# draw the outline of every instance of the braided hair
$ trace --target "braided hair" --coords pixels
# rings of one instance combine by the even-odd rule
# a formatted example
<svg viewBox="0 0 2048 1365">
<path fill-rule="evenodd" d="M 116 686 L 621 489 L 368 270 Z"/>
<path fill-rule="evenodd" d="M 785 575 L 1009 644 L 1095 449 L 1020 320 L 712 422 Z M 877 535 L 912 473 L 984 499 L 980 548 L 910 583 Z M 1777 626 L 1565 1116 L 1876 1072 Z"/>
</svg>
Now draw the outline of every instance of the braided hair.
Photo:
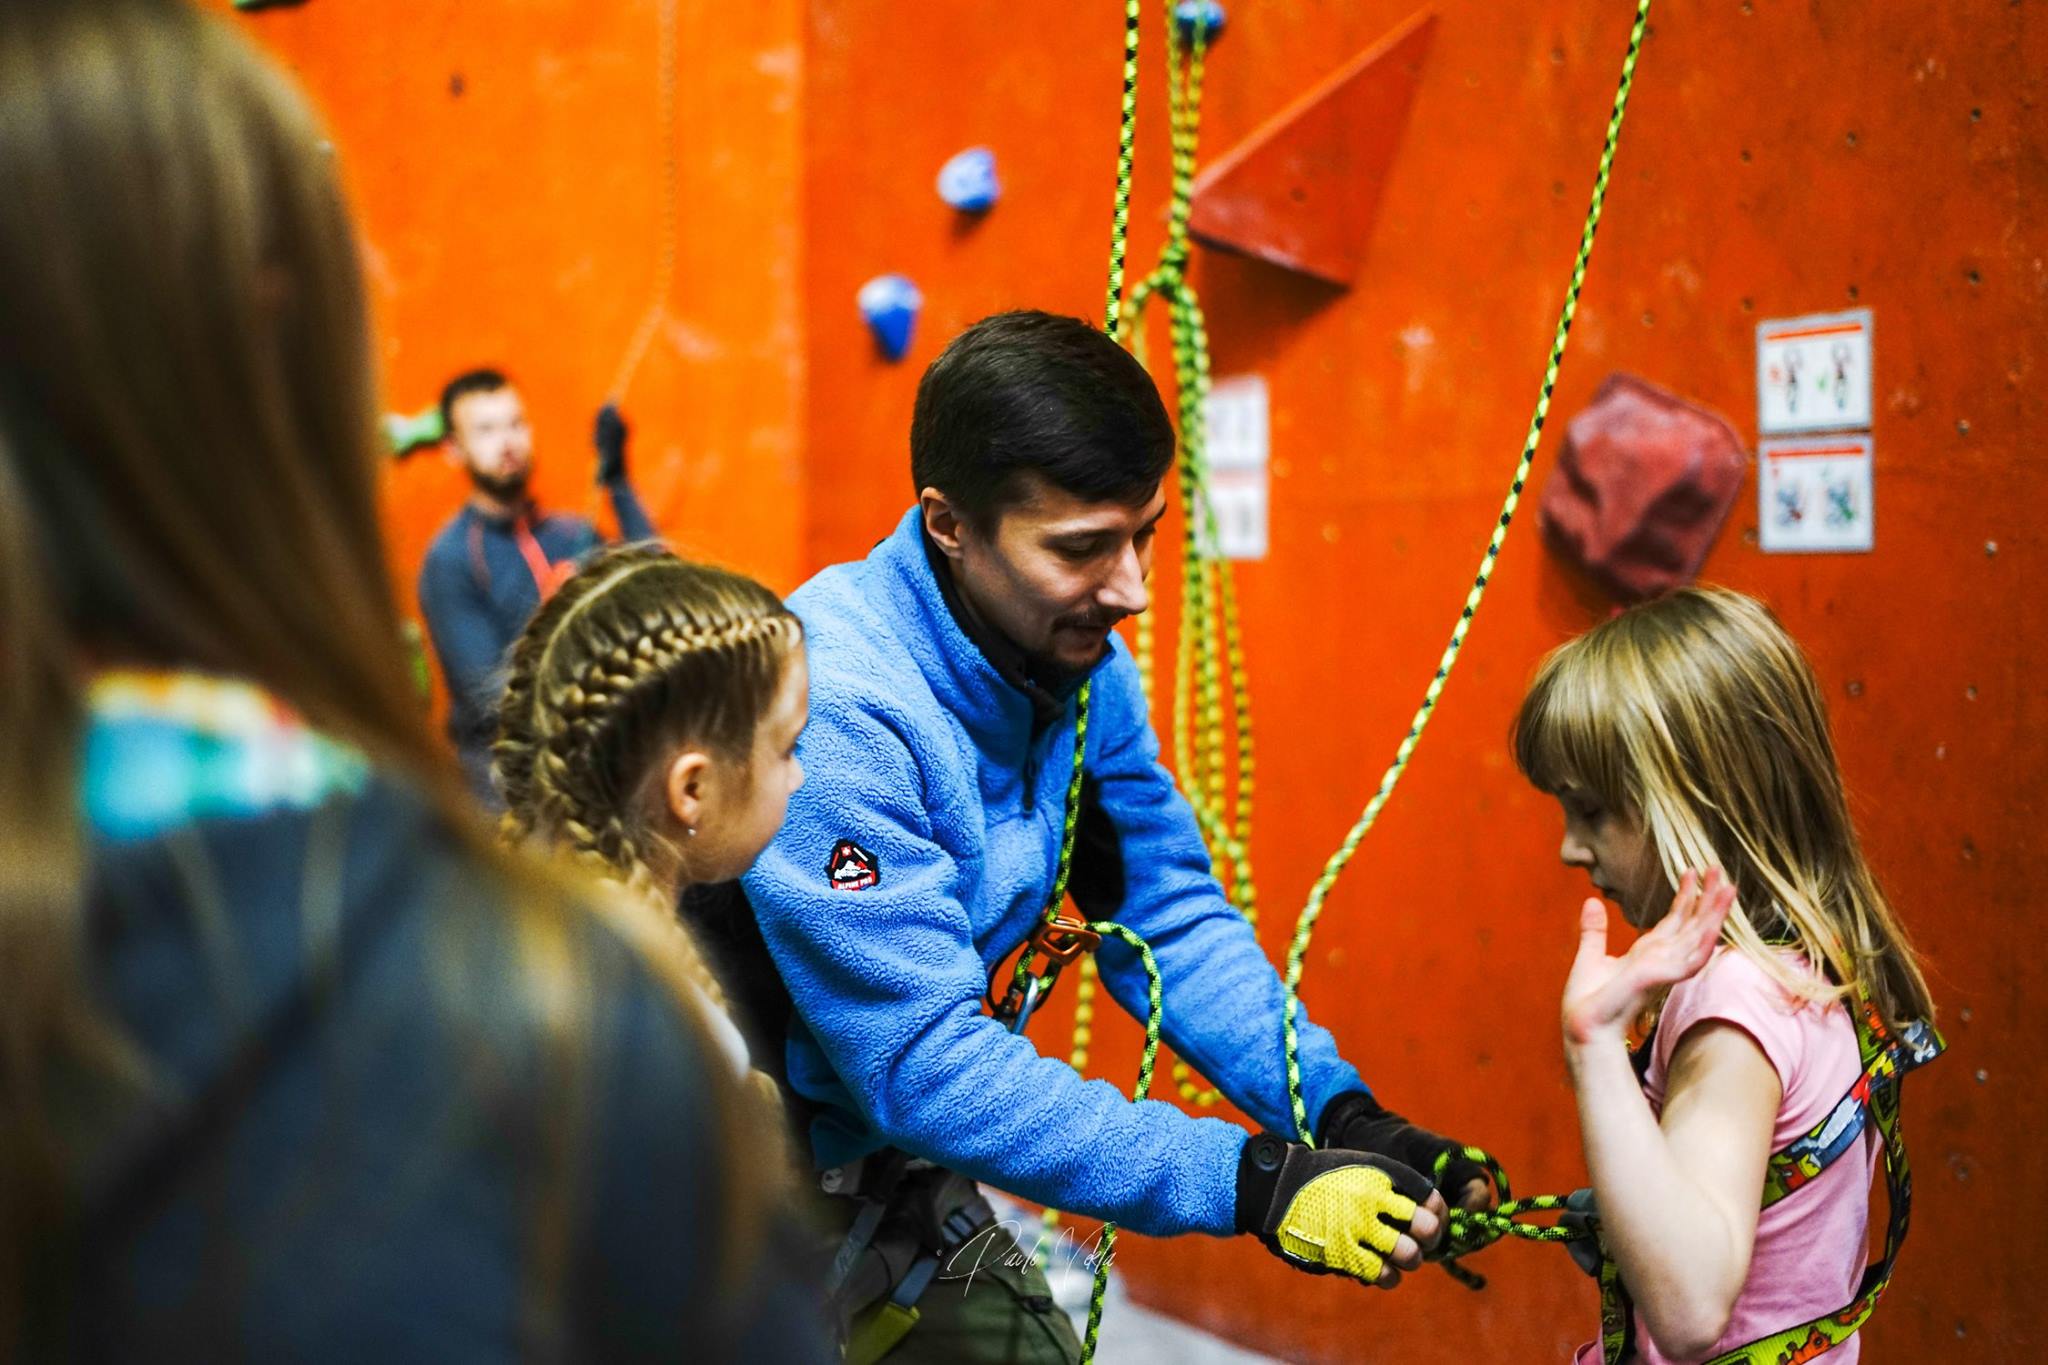
<svg viewBox="0 0 2048 1365">
<path fill-rule="evenodd" d="M 513 647 L 494 749 L 494 775 L 507 804 L 500 836 L 512 844 L 536 839 L 554 845 L 672 916 L 675 890 L 653 871 L 656 857 L 688 878 L 687 857 L 659 830 L 657 777 L 663 757 L 687 742 L 744 764 L 751 753 L 756 727 L 773 700 L 802 627 L 769 589 L 742 575 L 681 559 L 659 544 L 636 544 L 605 549 L 591 559 L 548 600 Z M 685 946 L 700 987 L 713 1004 L 724 1007 L 726 997 L 692 939 Z"/>
</svg>

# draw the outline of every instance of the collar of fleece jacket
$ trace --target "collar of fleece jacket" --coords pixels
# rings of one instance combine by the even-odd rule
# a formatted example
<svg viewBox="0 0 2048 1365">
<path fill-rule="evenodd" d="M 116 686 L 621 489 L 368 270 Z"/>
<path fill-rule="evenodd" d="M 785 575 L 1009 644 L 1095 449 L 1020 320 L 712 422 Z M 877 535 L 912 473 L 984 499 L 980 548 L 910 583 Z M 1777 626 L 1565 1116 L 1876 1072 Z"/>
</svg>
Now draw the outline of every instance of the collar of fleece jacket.
<svg viewBox="0 0 2048 1365">
<path fill-rule="evenodd" d="M 892 534 L 869 557 L 887 581 L 874 607 L 897 625 L 896 635 L 910 652 L 940 705 L 964 726 L 978 748 L 999 753 L 1031 739 L 1049 723 L 1067 714 L 1080 685 L 1094 672 L 1070 676 L 1049 687 L 1032 680 L 1016 647 L 989 632 L 960 606 L 950 583 L 942 578 L 944 559 L 929 549 L 919 508 L 911 507 Z"/>
</svg>

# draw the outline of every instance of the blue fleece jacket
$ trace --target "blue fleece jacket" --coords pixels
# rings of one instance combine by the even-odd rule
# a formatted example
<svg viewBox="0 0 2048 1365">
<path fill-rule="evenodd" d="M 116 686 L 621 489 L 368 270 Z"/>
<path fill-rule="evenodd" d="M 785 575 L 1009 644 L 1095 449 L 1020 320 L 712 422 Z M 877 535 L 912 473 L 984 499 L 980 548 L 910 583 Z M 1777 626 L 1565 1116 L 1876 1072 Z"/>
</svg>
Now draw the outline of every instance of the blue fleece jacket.
<svg viewBox="0 0 2048 1365">
<path fill-rule="evenodd" d="M 1035 1201 L 1158 1235 L 1232 1232 L 1243 1127 L 1153 1100 L 1135 1104 L 1107 1081 L 1087 1080 L 986 1016 L 981 1003 L 992 969 L 1031 932 L 1054 875 L 1073 749 L 1073 703 L 1055 723 L 1035 726 L 1032 702 L 967 635 L 945 602 L 915 508 L 865 560 L 827 569 L 790 598 L 805 627 L 812 683 L 811 718 L 797 751 L 807 773 L 782 831 L 745 880 L 745 889 L 796 1009 L 787 1056 L 790 1084 L 820 1110 L 810 1136 L 821 1167 L 891 1144 Z M 1163 974 L 1165 1041 L 1264 1127 L 1290 1132 L 1281 1027 L 1282 985 L 1248 926 L 1225 901 L 1189 808 L 1160 764 L 1134 662 L 1120 640 L 1094 672 L 1085 768 L 1125 870 L 1114 916 L 1149 940 Z M 1300 1049 L 1310 1114 L 1362 1082 L 1325 1031 L 1303 1020 Z M 1141 1019 L 1147 1005 L 1143 967 L 1122 944 L 1105 941 L 1098 962 L 1112 997 Z"/>
<path fill-rule="evenodd" d="M 418 581 L 419 603 L 452 699 L 448 730 L 479 793 L 488 794 L 489 753 L 506 654 L 540 604 L 539 587 L 519 546 L 513 520 L 489 517 L 467 503 L 431 542 Z M 533 537 L 550 563 L 580 561 L 603 543 L 596 527 L 584 517 L 556 514 L 536 515 L 531 526 Z M 651 539 L 656 534 L 630 484 L 623 477 L 605 486 L 626 541 Z"/>
</svg>

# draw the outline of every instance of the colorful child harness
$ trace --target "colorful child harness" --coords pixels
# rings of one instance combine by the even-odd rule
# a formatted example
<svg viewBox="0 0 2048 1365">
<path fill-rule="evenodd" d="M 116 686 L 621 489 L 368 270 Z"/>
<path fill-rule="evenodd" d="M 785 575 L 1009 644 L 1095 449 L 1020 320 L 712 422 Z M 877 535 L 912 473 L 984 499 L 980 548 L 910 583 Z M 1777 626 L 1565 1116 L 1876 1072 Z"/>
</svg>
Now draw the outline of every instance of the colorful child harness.
<svg viewBox="0 0 2048 1365">
<path fill-rule="evenodd" d="M 1883 1143 L 1890 1210 L 1883 1256 L 1866 1269 L 1855 1296 L 1838 1311 L 1713 1356 L 1707 1365 L 1793 1365 L 1814 1359 L 1846 1341 L 1869 1319 L 1889 1282 L 1908 1228 L 1912 1188 L 1910 1168 L 1899 1124 L 1902 1076 L 1940 1055 L 1946 1043 L 1929 1023 L 1914 1020 L 1894 1034 L 1868 996 L 1859 991 L 1850 1007 L 1864 1070 L 1822 1121 L 1769 1159 L 1761 1204 L 1765 1209 L 1796 1193 L 1856 1145 L 1868 1125 L 1874 1123 Z M 1616 1264 L 1603 1245 L 1598 1277 L 1601 1290 L 1602 1345 L 1604 1365 L 1617 1365 L 1633 1348 L 1633 1309 Z"/>
</svg>

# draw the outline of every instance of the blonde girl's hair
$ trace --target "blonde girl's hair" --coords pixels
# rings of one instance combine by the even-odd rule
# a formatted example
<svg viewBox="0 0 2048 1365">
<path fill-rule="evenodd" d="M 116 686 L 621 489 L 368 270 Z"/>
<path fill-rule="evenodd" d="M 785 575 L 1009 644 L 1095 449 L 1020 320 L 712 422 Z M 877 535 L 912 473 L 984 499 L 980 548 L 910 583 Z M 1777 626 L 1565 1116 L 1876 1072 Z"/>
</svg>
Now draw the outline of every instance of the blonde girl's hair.
<svg viewBox="0 0 2048 1365">
<path fill-rule="evenodd" d="M 546 603 L 513 647 L 494 751 L 495 777 L 507 805 L 500 835 L 514 844 L 534 839 L 565 850 L 672 915 L 674 886 L 654 869 L 674 869 L 690 881 L 687 839 L 680 845 L 662 832 L 661 760 L 683 745 L 704 746 L 744 768 L 751 755 L 756 728 L 775 697 L 802 631 L 797 619 L 770 590 L 751 579 L 713 566 L 684 561 L 659 544 L 617 546 L 598 553 Z M 704 993 L 722 1007 L 725 994 L 684 930 Z"/>
<path fill-rule="evenodd" d="M 1629 609 L 1552 652 L 1541 664 L 1513 724 L 1513 744 L 1520 769 L 1537 788 L 1554 793 L 1573 786 L 1643 824 L 1674 887 L 1682 870 L 1721 866 L 1739 895 L 1722 935 L 1798 997 L 1828 1001 L 1862 989 L 1893 1024 L 1932 1016 L 1933 1004 L 1914 951 L 1866 862 L 1849 815 L 1821 693 L 1803 652 L 1760 601 L 1729 590 L 1695 586 Z M 1785 961 L 1784 947 L 1795 948 L 1830 980 Z"/>
<path fill-rule="evenodd" d="M 256 683 L 420 795 L 451 835 L 469 878 L 437 919 L 436 1002 L 459 1025 L 543 1060 L 523 1098 L 544 1128 L 545 1161 L 528 1186 L 521 1300 L 541 1325 L 567 1314 L 571 1243 L 588 1173 L 598 1003 L 653 976 L 682 1028 L 702 1029 L 673 952 L 588 886 L 501 851 L 474 815 L 452 763 L 422 715 L 406 662 L 376 509 L 373 363 L 355 238 L 324 134 L 291 84 L 226 22 L 183 0 L 0 0 L 0 449 L 0 903 L 0 1356 L 36 1354 L 65 1247 L 85 1236 L 81 1200 L 107 1145 L 163 1099 L 169 1083 L 89 981 L 88 884 L 94 852 L 77 816 L 86 660 L 207 671 Z M 749 1265 L 767 1193 L 742 1162 L 749 1136 L 727 1127 L 712 1171 L 733 1266 Z M 701 1070 L 721 1123 L 741 1110 L 736 1082 L 713 1064 Z M 496 1100 L 478 1082 L 456 1098 L 482 1109 Z M 464 988 L 488 962 L 497 966 L 487 993 Z"/>
</svg>

